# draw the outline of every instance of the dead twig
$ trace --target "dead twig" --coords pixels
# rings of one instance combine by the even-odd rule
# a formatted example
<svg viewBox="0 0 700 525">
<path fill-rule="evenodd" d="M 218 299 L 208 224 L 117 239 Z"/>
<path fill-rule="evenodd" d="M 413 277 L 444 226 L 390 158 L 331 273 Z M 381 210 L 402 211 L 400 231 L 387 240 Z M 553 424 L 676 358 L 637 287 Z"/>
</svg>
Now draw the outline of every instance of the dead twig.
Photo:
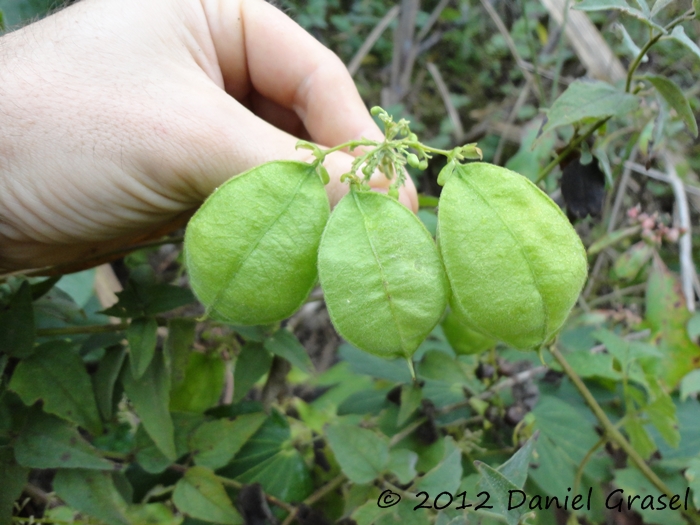
<svg viewBox="0 0 700 525">
<path fill-rule="evenodd" d="M 453 127 L 453 132 L 456 143 L 461 143 L 464 133 L 464 129 L 458 112 L 451 100 L 449 90 L 439 70 L 435 64 L 431 62 L 427 62 L 427 68 L 433 79 L 439 92 L 445 106 L 449 118 Z"/>
<path fill-rule="evenodd" d="M 390 9 L 372 30 L 366 39 L 353 57 L 348 66 L 348 70 L 353 77 L 356 74 L 360 67 L 364 59 L 376 43 L 388 26 L 395 20 L 399 13 L 400 9 L 398 5 Z"/>
<path fill-rule="evenodd" d="M 617 216 L 621 207 L 630 178 L 632 169 L 629 165 L 625 164 L 624 170 L 620 179 L 617 190 L 607 229 L 607 233 L 611 233 L 615 229 L 616 225 Z M 637 146 L 635 146 L 632 151 L 629 158 L 631 163 L 635 162 L 637 156 L 638 150 Z"/>
</svg>

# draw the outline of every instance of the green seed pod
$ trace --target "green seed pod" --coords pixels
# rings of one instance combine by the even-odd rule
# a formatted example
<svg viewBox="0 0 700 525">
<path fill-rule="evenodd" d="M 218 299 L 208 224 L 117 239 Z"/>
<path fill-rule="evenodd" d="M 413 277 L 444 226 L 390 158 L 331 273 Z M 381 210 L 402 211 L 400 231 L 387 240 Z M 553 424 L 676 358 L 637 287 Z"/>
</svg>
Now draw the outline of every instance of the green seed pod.
<svg viewBox="0 0 700 525">
<path fill-rule="evenodd" d="M 464 355 L 478 354 L 495 346 L 496 341 L 472 329 L 461 319 L 455 310 L 451 310 L 441 323 L 445 336 L 450 345 L 457 354 Z"/>
<path fill-rule="evenodd" d="M 487 336 L 521 349 L 538 348 L 558 332 L 576 301 L 587 276 L 586 252 L 578 236 L 561 210 L 550 198 L 525 177 L 504 168 L 484 163 L 455 166 L 453 175 L 447 179 L 440 198 L 438 220 L 440 250 L 453 293 L 453 306 L 471 327 Z"/>
<path fill-rule="evenodd" d="M 185 235 L 185 257 L 192 289 L 213 318 L 240 325 L 259 325 L 279 321 L 293 314 L 307 297 L 317 278 L 316 264 L 317 252 L 322 233 L 330 213 L 329 205 L 324 186 L 313 165 L 291 161 L 278 161 L 264 164 L 231 179 L 212 194 L 190 220 Z"/>
<path fill-rule="evenodd" d="M 432 237 L 414 214 L 401 204 L 385 195 L 353 188 L 335 208 L 325 229 L 319 250 L 319 276 L 329 314 L 336 329 L 345 339 L 363 350 L 382 357 L 410 357 L 439 321 L 445 309 L 449 294 L 449 287 L 442 263 Z"/>
<path fill-rule="evenodd" d="M 418 168 L 420 162 L 416 154 L 410 153 L 406 156 L 407 163 L 414 168 Z"/>
</svg>

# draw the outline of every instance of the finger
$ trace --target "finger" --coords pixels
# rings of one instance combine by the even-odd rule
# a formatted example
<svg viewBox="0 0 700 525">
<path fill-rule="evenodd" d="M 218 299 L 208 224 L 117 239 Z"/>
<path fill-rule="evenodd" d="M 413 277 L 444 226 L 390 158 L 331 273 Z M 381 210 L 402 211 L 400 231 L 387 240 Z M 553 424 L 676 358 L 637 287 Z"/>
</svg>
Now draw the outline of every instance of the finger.
<svg viewBox="0 0 700 525">
<path fill-rule="evenodd" d="M 211 0 L 204 3 L 205 9 L 224 80 L 226 86 L 236 86 L 243 73 L 240 64 L 246 64 L 248 76 L 254 90 L 264 97 L 296 113 L 313 140 L 320 144 L 331 146 L 363 137 L 381 139 L 382 135 L 366 109 L 349 74 L 339 58 L 283 13 L 262 0 L 241 0 L 240 11 L 222 6 L 225 2 Z M 245 56 L 242 61 L 234 49 L 245 49 Z M 243 43 L 239 40 L 242 31 Z"/>
</svg>

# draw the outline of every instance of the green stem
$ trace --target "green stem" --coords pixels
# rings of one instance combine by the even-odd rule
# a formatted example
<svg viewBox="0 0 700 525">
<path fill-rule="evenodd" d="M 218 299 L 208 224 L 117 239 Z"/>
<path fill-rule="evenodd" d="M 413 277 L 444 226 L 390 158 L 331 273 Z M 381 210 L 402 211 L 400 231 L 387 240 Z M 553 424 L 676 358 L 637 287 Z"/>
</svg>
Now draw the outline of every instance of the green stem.
<svg viewBox="0 0 700 525">
<path fill-rule="evenodd" d="M 84 326 L 75 326 L 56 328 L 39 329 L 35 332 L 37 337 L 50 337 L 71 335 L 88 334 L 107 333 L 123 331 L 129 326 L 129 322 L 122 322 L 118 324 L 92 325 Z"/>
<path fill-rule="evenodd" d="M 608 121 L 612 117 L 607 117 L 597 121 L 587 130 L 567 145 L 567 147 L 552 161 L 540 172 L 536 181 L 534 182 L 537 184 L 543 180 L 555 167 L 571 153 L 584 141 Z"/>
<path fill-rule="evenodd" d="M 648 465 L 645 461 L 610 420 L 582 380 L 565 359 L 557 347 L 553 345 L 547 348 L 577 389 L 602 426 L 607 438 L 619 446 L 627 455 L 629 459 L 660 492 L 671 498 L 674 494 L 671 490 Z M 682 512 L 692 523 L 700 524 L 700 516 L 688 512 Z"/>
<path fill-rule="evenodd" d="M 646 54 L 649 50 L 664 34 L 660 33 L 655 36 L 651 37 L 644 45 L 635 59 L 630 65 L 628 71 L 625 88 L 625 92 L 629 93 L 634 73 L 640 64 Z"/>
</svg>

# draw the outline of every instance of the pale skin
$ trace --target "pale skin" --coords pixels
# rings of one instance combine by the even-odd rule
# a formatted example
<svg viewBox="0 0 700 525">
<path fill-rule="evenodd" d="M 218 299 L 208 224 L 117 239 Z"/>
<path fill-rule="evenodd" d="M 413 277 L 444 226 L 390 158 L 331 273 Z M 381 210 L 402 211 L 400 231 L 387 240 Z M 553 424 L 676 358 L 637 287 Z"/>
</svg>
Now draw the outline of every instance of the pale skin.
<svg viewBox="0 0 700 525">
<path fill-rule="evenodd" d="M 31 268 L 81 260 L 163 234 L 182 225 L 201 202 L 228 178 L 267 161 L 279 159 L 310 160 L 310 151 L 294 149 L 299 137 L 330 147 L 363 137 L 381 140 L 382 134 L 374 123 L 341 61 L 281 11 L 260 0 L 84 0 L 50 17 L 0 38 L 0 270 Z M 349 168 L 353 157 L 339 151 L 328 156 L 325 164 L 332 176 L 326 192 L 334 205 L 348 188 L 338 180 Z M 411 181 L 400 192 L 400 201 L 416 212 L 417 196 Z M 374 176 L 372 185 L 382 192 L 390 183 L 382 176 Z"/>
</svg>

